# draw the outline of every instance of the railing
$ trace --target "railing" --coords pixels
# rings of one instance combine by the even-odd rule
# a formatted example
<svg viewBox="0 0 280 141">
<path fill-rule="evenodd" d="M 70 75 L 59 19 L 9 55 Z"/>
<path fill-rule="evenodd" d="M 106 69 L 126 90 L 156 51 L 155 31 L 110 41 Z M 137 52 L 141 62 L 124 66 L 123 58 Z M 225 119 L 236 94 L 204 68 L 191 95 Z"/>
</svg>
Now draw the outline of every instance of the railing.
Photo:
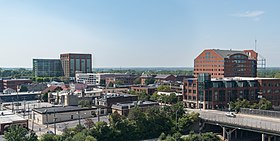
<svg viewBox="0 0 280 141">
<path fill-rule="evenodd" d="M 208 121 L 219 123 L 223 123 L 227 125 L 237 126 L 240 127 L 244 127 L 254 129 L 260 129 L 265 131 L 269 131 L 276 132 L 280 133 L 280 124 L 272 121 L 268 121 L 264 120 L 249 118 L 237 118 L 239 117 L 233 118 L 220 115 L 210 114 L 202 112 L 201 111 L 200 116 L 201 118 Z"/>
<path fill-rule="evenodd" d="M 253 109 L 245 108 L 241 108 L 240 111 L 240 113 L 245 114 L 256 115 L 269 117 L 280 118 L 280 111 L 275 111 L 265 110 Z"/>
</svg>

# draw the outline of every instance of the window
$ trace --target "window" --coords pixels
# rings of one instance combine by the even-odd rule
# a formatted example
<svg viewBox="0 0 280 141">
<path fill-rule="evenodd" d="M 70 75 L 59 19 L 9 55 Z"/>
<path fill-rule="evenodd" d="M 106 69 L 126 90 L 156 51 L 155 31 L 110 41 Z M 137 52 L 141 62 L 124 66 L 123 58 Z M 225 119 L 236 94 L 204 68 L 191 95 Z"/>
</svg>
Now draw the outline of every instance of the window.
<svg viewBox="0 0 280 141">
<path fill-rule="evenodd" d="M 73 119 L 73 115 L 71 115 L 71 119 Z"/>
</svg>

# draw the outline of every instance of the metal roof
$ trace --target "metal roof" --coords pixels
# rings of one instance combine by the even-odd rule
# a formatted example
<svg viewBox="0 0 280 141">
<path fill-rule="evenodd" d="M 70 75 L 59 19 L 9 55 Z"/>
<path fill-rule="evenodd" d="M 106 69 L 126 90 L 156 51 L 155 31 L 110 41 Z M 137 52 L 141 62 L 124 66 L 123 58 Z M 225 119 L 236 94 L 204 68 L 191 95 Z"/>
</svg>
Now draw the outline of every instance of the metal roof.
<svg viewBox="0 0 280 141">
<path fill-rule="evenodd" d="M 229 50 L 225 50 L 213 49 L 214 51 L 222 57 L 224 58 L 228 58 L 230 56 L 234 54 L 243 54 L 247 56 L 247 54 L 243 51 Z"/>
</svg>

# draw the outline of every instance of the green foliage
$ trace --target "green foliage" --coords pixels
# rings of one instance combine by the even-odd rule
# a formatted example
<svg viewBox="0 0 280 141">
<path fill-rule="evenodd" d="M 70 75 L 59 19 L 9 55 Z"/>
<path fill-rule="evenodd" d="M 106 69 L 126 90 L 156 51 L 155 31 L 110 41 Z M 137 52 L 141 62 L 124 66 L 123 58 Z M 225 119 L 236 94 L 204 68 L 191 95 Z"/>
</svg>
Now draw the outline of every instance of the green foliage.
<svg viewBox="0 0 280 141">
<path fill-rule="evenodd" d="M 157 89 L 157 91 L 169 91 L 171 89 L 170 86 L 164 85 L 160 85 Z"/>
<path fill-rule="evenodd" d="M 139 91 L 141 92 L 131 91 L 130 90 L 129 94 L 136 95 L 137 95 L 139 100 L 143 101 L 148 100 L 150 99 L 150 95 L 149 95 L 145 92 Z"/>
<path fill-rule="evenodd" d="M 182 133 L 186 133 L 190 131 L 192 124 L 199 121 L 199 114 L 194 112 L 192 112 L 188 114 L 184 114 L 178 121 L 178 127 L 180 132 Z"/>
<path fill-rule="evenodd" d="M 49 101 L 48 100 L 48 93 L 44 93 L 41 100 L 43 100 L 45 102 Z"/>
<path fill-rule="evenodd" d="M 44 134 L 43 136 L 42 134 L 40 141 L 62 141 L 61 137 L 62 136 L 51 134 Z M 73 138 L 67 138 L 64 140 L 63 141 L 73 141 L 71 139 Z"/>
<path fill-rule="evenodd" d="M 83 107 L 87 107 L 91 108 L 92 106 L 92 102 L 88 100 L 80 100 L 78 103 L 79 106 Z"/>
<path fill-rule="evenodd" d="M 20 92 L 27 92 L 28 90 L 28 88 L 27 87 L 22 85 L 20 89 Z"/>
<path fill-rule="evenodd" d="M 33 74 L 32 70 L 28 70 L 23 68 L 19 68 L 19 69 L 8 70 L 0 69 L 0 77 L 5 77 L 18 78 L 27 77 L 31 78 Z"/>
<path fill-rule="evenodd" d="M 175 104 L 179 101 L 178 98 L 175 93 L 171 93 L 170 95 L 158 95 L 156 91 L 150 98 L 150 100 L 155 101 L 161 102 L 162 103 L 171 104 Z"/>
<path fill-rule="evenodd" d="M 18 125 L 13 125 L 9 127 L 8 131 L 5 131 L 4 134 L 4 138 L 8 141 L 36 141 L 38 140 L 36 134 L 32 132 L 32 133 L 29 134 L 29 133 L 26 128 L 24 128 Z"/>
<path fill-rule="evenodd" d="M 233 102 L 230 103 L 231 109 L 238 111 L 241 109 L 239 108 L 251 108 L 255 109 L 270 110 L 273 108 L 272 105 L 272 103 L 264 98 L 263 98 L 261 99 L 260 99 L 258 103 L 250 103 L 248 100 L 244 99 L 240 100 L 242 99 L 237 99 L 237 101 Z"/>
<path fill-rule="evenodd" d="M 136 78 L 133 82 L 133 84 L 140 84 L 141 82 L 141 80 L 139 76 L 138 78 Z"/>
<path fill-rule="evenodd" d="M 83 141 L 81 140 L 90 141 L 94 141 L 98 140 L 105 141 L 110 141 L 114 140 L 119 141 L 125 140 L 128 141 L 148 139 L 152 138 L 156 138 L 160 136 L 162 140 L 168 140 L 173 141 L 180 140 L 181 134 L 184 128 L 189 128 L 198 118 L 198 114 L 193 113 L 185 114 L 182 103 L 178 103 L 171 106 L 167 106 L 163 108 L 158 106 L 156 107 L 150 107 L 145 110 L 143 110 L 138 107 L 132 108 L 129 113 L 127 117 L 120 115 L 116 112 L 111 114 L 109 118 L 109 125 L 105 122 L 99 122 L 93 123 L 92 127 L 86 128 L 82 126 L 78 126 L 74 128 L 66 129 L 63 135 L 45 135 L 42 137 L 42 141 Z M 177 118 L 179 122 L 179 129 L 173 128 L 176 127 Z"/>
<path fill-rule="evenodd" d="M 192 132 L 187 136 L 182 138 L 183 141 L 221 141 L 221 139 L 215 134 L 211 132 L 209 133 L 196 134 Z"/>
<path fill-rule="evenodd" d="M 85 140 L 86 141 L 97 141 L 96 138 L 95 138 L 92 136 L 88 135 Z"/>
<path fill-rule="evenodd" d="M 230 102 L 230 105 L 231 109 L 239 111 L 241 107 L 242 108 L 249 108 L 250 106 L 250 102 L 248 100 L 244 99 L 240 100 L 242 99 L 236 99 L 238 100 L 234 102 Z"/>
<path fill-rule="evenodd" d="M 146 79 L 145 81 L 145 85 L 154 84 L 155 80 L 152 76 L 151 78 Z"/>
</svg>

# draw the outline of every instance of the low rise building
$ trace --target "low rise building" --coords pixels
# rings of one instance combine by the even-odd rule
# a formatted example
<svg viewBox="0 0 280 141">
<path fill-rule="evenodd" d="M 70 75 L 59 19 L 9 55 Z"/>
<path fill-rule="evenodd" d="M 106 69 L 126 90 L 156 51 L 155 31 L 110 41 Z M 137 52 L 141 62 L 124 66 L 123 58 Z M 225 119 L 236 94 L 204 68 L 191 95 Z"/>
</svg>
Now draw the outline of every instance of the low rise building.
<svg viewBox="0 0 280 141">
<path fill-rule="evenodd" d="M 27 84 L 32 83 L 32 80 L 28 79 L 6 79 L 8 80 L 3 80 L 3 88 L 5 89 L 10 88 L 16 90 L 18 90 L 19 86 L 23 84 Z"/>
<path fill-rule="evenodd" d="M 149 95 L 152 95 L 155 91 L 156 93 L 157 88 L 156 87 L 142 86 L 133 86 L 132 88 L 131 86 L 131 91 L 133 91 L 137 93 L 142 93 L 143 92 Z"/>
<path fill-rule="evenodd" d="M 160 84 L 164 83 L 175 82 L 176 81 L 176 77 L 173 75 L 168 75 L 160 74 L 158 75 L 154 78 L 156 83 L 162 83 Z"/>
<path fill-rule="evenodd" d="M 95 107 L 91 108 L 85 107 L 82 108 L 77 106 L 62 106 L 60 107 L 53 107 L 37 108 L 33 109 L 32 112 L 34 122 L 38 123 L 39 124 L 48 124 L 58 122 L 62 122 L 76 120 L 88 118 L 91 118 L 97 116 L 97 108 Z"/>
<path fill-rule="evenodd" d="M 0 134 L 3 135 L 5 130 L 12 125 L 19 125 L 23 127 L 28 129 L 28 120 L 21 117 L 17 115 L 12 113 L 12 111 L 7 111 L 7 110 L 5 111 L 0 111 Z"/>
<path fill-rule="evenodd" d="M 120 103 L 114 104 L 111 106 L 112 110 L 112 113 L 116 112 L 120 114 L 121 115 L 127 116 L 131 108 L 137 107 L 141 109 L 143 111 L 145 111 L 148 107 L 157 106 L 159 105 L 159 103 L 150 101 L 131 101 L 133 102 Z"/>
<path fill-rule="evenodd" d="M 134 95 L 126 94 L 119 94 L 109 93 L 105 95 L 102 98 L 96 99 L 96 102 L 94 102 L 98 105 L 103 106 L 108 108 L 108 112 L 110 113 L 111 111 L 111 107 L 113 104 L 126 102 L 137 101 L 138 101 L 138 96 Z"/>
<path fill-rule="evenodd" d="M 79 83 L 85 84 L 91 86 L 95 86 L 100 85 L 99 79 L 98 81 L 97 78 L 97 74 L 91 73 L 87 73 L 77 72 L 76 75 L 76 82 Z"/>
</svg>

